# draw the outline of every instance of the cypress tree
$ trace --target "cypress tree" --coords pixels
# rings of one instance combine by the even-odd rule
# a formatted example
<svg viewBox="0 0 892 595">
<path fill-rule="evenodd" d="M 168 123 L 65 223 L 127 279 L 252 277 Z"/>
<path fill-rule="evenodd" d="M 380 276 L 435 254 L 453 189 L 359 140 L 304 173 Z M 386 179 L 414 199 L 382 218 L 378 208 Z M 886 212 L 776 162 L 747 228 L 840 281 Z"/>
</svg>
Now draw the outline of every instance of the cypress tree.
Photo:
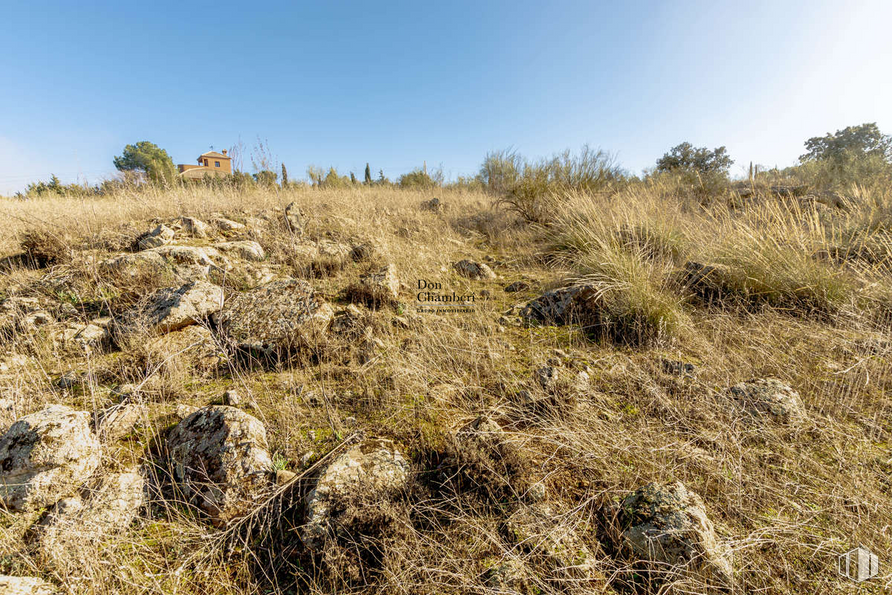
<svg viewBox="0 0 892 595">
<path fill-rule="evenodd" d="M 368 163 L 367 163 L 365 168 L 364 183 L 366 185 L 370 185 L 372 184 L 372 180 L 370 167 Z"/>
<path fill-rule="evenodd" d="M 281 167 L 282 171 L 281 176 L 281 184 L 283 188 L 288 186 L 289 181 L 288 178 L 287 170 L 285 164 L 283 163 Z"/>
</svg>

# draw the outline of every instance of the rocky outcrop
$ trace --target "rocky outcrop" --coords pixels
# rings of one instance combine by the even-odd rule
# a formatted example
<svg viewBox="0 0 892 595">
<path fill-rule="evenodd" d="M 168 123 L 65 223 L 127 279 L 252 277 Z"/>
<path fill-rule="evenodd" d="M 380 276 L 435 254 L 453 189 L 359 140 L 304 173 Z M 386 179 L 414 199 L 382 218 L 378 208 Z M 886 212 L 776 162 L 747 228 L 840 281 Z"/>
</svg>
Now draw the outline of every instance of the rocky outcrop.
<svg viewBox="0 0 892 595">
<path fill-rule="evenodd" d="M 309 283 L 295 279 L 285 279 L 265 284 L 237 296 L 221 314 L 222 330 L 237 351 L 259 357 L 276 359 L 289 356 L 307 349 L 313 349 L 324 343 L 334 313 L 332 308 L 317 294 Z"/>
<path fill-rule="evenodd" d="M 223 305 L 223 289 L 204 280 L 199 280 L 176 288 L 162 288 L 147 298 L 144 303 L 127 312 L 124 317 L 124 327 L 143 326 L 153 333 L 168 333 L 202 321 L 220 310 Z"/>
<path fill-rule="evenodd" d="M 246 240 L 241 241 L 221 242 L 213 245 L 216 249 L 225 254 L 230 255 L 245 261 L 260 262 L 266 259 L 266 255 L 262 247 L 256 241 Z"/>
<path fill-rule="evenodd" d="M 172 429 L 166 442 L 174 480 L 183 494 L 189 501 L 203 510 L 218 524 L 224 524 L 251 511 L 270 486 L 273 479 L 272 463 L 267 447 L 266 432 L 262 422 L 234 407 L 215 405 L 202 408 L 190 414 Z"/>
<path fill-rule="evenodd" d="M 622 501 L 618 518 L 624 542 L 641 561 L 668 565 L 680 570 L 694 571 L 725 584 L 731 582 L 732 572 L 729 562 L 720 550 L 713 523 L 707 516 L 703 500 L 695 493 L 690 491 L 680 481 L 670 485 L 649 484 L 636 490 Z"/>
<path fill-rule="evenodd" d="M 328 536 L 337 528 L 338 520 L 332 516 L 335 509 L 345 501 L 370 503 L 376 500 L 386 499 L 407 486 L 410 473 L 410 464 L 389 440 L 368 439 L 337 457 L 321 475 L 315 487 L 307 497 L 307 520 L 301 532 L 302 541 L 310 548 L 319 548 Z"/>
<path fill-rule="evenodd" d="M 146 346 L 158 361 L 158 373 L 170 373 L 174 375 L 180 373 L 189 373 L 204 375 L 214 372 L 223 361 L 223 349 L 216 337 L 206 326 L 196 324 L 148 340 Z"/>
<path fill-rule="evenodd" d="M 132 523 L 145 500 L 145 480 L 137 470 L 106 475 L 92 485 L 85 487 L 78 495 L 59 501 L 36 528 L 36 538 L 41 554 L 57 568 L 70 570 L 82 563 L 74 552 L 83 552 L 84 543 L 98 543 L 113 534 L 124 530 Z"/>
<path fill-rule="evenodd" d="M 489 266 L 483 263 L 479 263 L 468 259 L 464 259 L 453 264 L 453 267 L 458 274 L 469 279 L 493 279 L 497 277 Z"/>
<path fill-rule="evenodd" d="M 182 229 L 188 234 L 194 237 L 201 238 L 207 237 L 211 232 L 211 227 L 206 223 L 194 217 L 181 217 L 179 222 Z"/>
<path fill-rule="evenodd" d="M 26 511 L 50 505 L 73 492 L 93 473 L 100 463 L 100 443 L 90 427 L 90 414 L 60 405 L 51 405 L 41 411 L 25 416 L 14 423 L 0 439 L 0 500 L 9 510 Z"/>
<path fill-rule="evenodd" d="M 771 378 L 754 379 L 734 385 L 728 390 L 728 394 L 735 403 L 756 419 L 768 420 L 776 423 L 794 425 L 803 422 L 806 418 L 805 408 L 798 392 L 778 379 Z"/>
<path fill-rule="evenodd" d="M 136 242 L 138 250 L 144 250 L 161 247 L 172 242 L 175 236 L 175 231 L 164 224 L 160 224 L 154 229 L 140 237 Z"/>
</svg>

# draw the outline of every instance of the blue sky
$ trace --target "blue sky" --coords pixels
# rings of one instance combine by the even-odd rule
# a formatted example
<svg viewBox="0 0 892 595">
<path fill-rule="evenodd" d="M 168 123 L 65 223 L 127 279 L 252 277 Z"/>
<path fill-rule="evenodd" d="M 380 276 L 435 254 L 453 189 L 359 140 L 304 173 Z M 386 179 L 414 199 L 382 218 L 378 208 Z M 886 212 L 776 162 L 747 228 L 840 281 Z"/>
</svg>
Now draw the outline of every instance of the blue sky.
<svg viewBox="0 0 892 595">
<path fill-rule="evenodd" d="M 210 2 L 3 2 L 0 10 L 0 193 L 10 193 L 55 172 L 64 182 L 112 176 L 112 159 L 126 144 L 147 139 L 166 149 L 177 163 L 190 163 L 209 147 L 228 148 L 240 140 L 250 148 L 260 137 L 295 179 L 311 164 L 361 174 L 366 162 L 392 178 L 426 162 L 451 176 L 473 174 L 487 150 L 511 147 L 532 158 L 587 144 L 614 152 L 626 168 L 638 173 L 674 145 L 686 140 L 711 147 L 725 144 L 736 163 L 731 173 L 742 173 L 750 160 L 767 165 L 793 165 L 805 139 L 849 125 L 876 121 L 884 132 L 892 133 L 892 3 L 885 1 L 614 2 L 552 1 L 344 2 L 216 2 L 219 9 L 209 13 Z"/>
</svg>

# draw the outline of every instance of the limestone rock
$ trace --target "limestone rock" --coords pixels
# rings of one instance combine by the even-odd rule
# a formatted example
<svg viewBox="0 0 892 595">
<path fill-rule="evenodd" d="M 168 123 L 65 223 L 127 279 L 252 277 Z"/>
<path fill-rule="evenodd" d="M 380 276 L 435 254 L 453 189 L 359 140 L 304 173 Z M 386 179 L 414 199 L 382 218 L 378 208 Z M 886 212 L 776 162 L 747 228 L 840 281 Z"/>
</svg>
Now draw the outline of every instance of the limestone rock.
<svg viewBox="0 0 892 595">
<path fill-rule="evenodd" d="M 696 493 L 689 491 L 680 481 L 671 485 L 649 484 L 636 490 L 622 501 L 619 518 L 623 539 L 635 555 L 644 561 L 674 566 L 678 568 L 694 570 L 725 583 L 730 581 L 732 574 L 730 564 L 720 550 L 713 523 L 708 517 L 702 500 Z"/>
<path fill-rule="evenodd" d="M 237 296 L 221 314 L 224 333 L 239 351 L 263 357 L 279 358 L 293 354 L 307 348 L 314 348 L 324 342 L 334 313 L 332 308 L 316 293 L 311 285 L 305 281 L 291 278 L 265 284 Z"/>
<path fill-rule="evenodd" d="M 337 457 L 324 471 L 314 488 L 307 497 L 307 521 L 302 531 L 302 539 L 308 547 L 317 548 L 323 544 L 327 535 L 336 528 L 337 520 L 332 518 L 333 509 L 342 501 L 360 499 L 366 502 L 386 498 L 408 485 L 410 465 L 390 440 L 368 439 Z"/>
<path fill-rule="evenodd" d="M 212 222 L 219 230 L 228 232 L 239 231 L 245 229 L 245 225 L 229 219 L 221 217 L 215 218 Z"/>
<path fill-rule="evenodd" d="M 265 260 L 266 255 L 260 244 L 255 241 L 247 240 L 242 241 L 222 242 L 213 245 L 216 249 L 225 254 L 229 254 L 243 260 L 257 262 Z"/>
<path fill-rule="evenodd" d="M 200 322 L 221 309 L 223 304 L 223 289 L 202 279 L 176 288 L 162 288 L 148 298 L 145 303 L 130 310 L 124 317 L 128 325 L 144 325 L 153 332 L 166 333 Z"/>
<path fill-rule="evenodd" d="M 475 262 L 468 259 L 464 259 L 453 264 L 453 267 L 459 275 L 471 279 L 493 279 L 497 277 L 488 264 Z"/>
<path fill-rule="evenodd" d="M 150 339 L 146 344 L 148 349 L 160 366 L 159 373 L 168 373 L 174 376 L 180 373 L 203 375 L 211 374 L 218 369 L 221 363 L 223 350 L 214 334 L 205 326 L 196 324 Z"/>
<path fill-rule="evenodd" d="M 745 410 L 756 418 L 768 419 L 781 424 L 797 424 L 805 420 L 806 414 L 804 406 L 798 392 L 778 379 L 772 378 L 762 378 L 740 383 L 730 388 L 728 392 L 731 398 Z"/>
<path fill-rule="evenodd" d="M 197 265 L 222 268 L 227 268 L 226 263 L 219 252 L 215 248 L 207 247 L 169 245 L 153 249 L 149 252 L 155 253 L 168 263 L 176 265 Z"/>
<path fill-rule="evenodd" d="M 196 218 L 190 217 L 180 217 L 180 224 L 184 231 L 193 237 L 204 238 L 208 236 L 211 230 L 210 226 L 206 223 Z"/>
<path fill-rule="evenodd" d="M 400 284 L 396 271 L 396 267 L 391 263 L 381 269 L 361 275 L 358 284 L 351 287 L 348 291 L 354 301 L 358 301 L 371 306 L 376 306 L 384 304 L 393 304 L 398 300 Z"/>
<path fill-rule="evenodd" d="M 151 231 L 140 237 L 137 241 L 137 249 L 143 250 L 160 247 L 169 243 L 175 238 L 175 231 L 162 223 Z"/>
<path fill-rule="evenodd" d="M 14 423 L 0 439 L 0 500 L 8 509 L 26 511 L 52 504 L 71 493 L 93 473 L 100 463 L 100 443 L 90 427 L 90 414 L 60 405 L 50 405 L 41 411 L 25 416 Z"/>
<path fill-rule="evenodd" d="M 102 441 L 111 442 L 118 440 L 130 434 L 145 414 L 145 407 L 139 403 L 124 401 L 99 412 L 96 416 L 96 433 Z"/>
<path fill-rule="evenodd" d="M 284 219 L 287 227 L 292 234 L 299 235 L 303 235 L 305 228 L 305 220 L 299 208 L 295 202 L 291 202 L 284 210 Z"/>
<path fill-rule="evenodd" d="M 41 579 L 33 577 L 20 577 L 0 575 L 0 594 L 5 595 L 55 595 L 59 592 L 53 585 Z"/>
<path fill-rule="evenodd" d="M 37 540 L 42 555 L 61 569 L 79 565 L 80 560 L 71 556 L 75 552 L 82 552 L 84 543 L 95 544 L 113 534 L 124 530 L 132 523 L 145 500 L 145 480 L 139 472 L 135 471 L 109 474 L 82 490 L 79 495 L 59 501 L 37 527 Z"/>
<path fill-rule="evenodd" d="M 144 272 L 153 271 L 159 271 L 163 269 L 165 265 L 165 258 L 160 254 L 150 249 L 136 253 L 124 253 L 114 256 L 99 263 L 99 269 L 101 273 L 123 275 L 132 277 Z"/>
<path fill-rule="evenodd" d="M 247 413 L 229 406 L 211 405 L 197 410 L 174 427 L 168 438 L 167 443 L 174 479 L 186 497 L 210 515 L 214 521 L 221 524 L 250 512 L 259 498 L 267 491 L 273 479 L 272 462 L 267 447 L 266 431 L 262 423 Z"/>
</svg>

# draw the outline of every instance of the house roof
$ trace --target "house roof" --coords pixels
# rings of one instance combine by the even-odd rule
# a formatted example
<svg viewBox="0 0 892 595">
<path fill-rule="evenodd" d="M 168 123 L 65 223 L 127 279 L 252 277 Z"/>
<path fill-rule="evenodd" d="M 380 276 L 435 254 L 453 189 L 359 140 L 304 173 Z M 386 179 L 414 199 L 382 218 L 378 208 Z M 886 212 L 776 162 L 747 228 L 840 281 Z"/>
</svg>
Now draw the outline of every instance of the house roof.
<svg viewBox="0 0 892 595">
<path fill-rule="evenodd" d="M 218 152 L 212 151 L 201 154 L 199 157 L 211 157 L 216 158 L 231 159 L 231 157 L 227 155 L 224 155 Z"/>
</svg>

